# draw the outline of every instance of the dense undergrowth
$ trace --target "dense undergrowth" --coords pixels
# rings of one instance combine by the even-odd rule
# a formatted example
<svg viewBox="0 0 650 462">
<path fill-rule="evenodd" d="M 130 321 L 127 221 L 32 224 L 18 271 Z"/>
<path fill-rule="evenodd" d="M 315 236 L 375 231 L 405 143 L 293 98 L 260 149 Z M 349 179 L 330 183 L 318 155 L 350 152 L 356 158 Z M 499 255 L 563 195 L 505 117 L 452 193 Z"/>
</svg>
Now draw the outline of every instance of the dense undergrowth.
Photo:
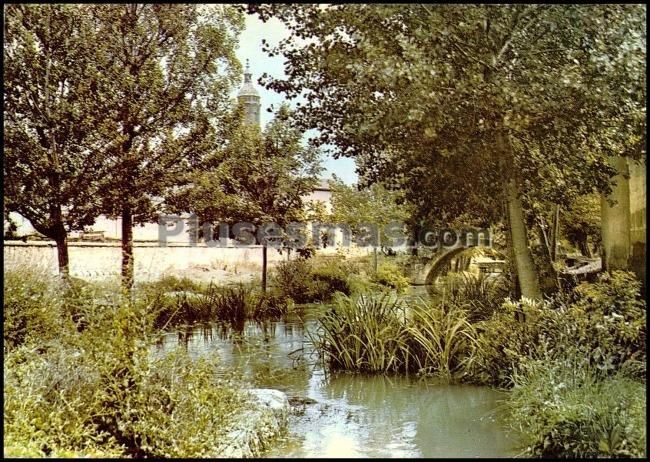
<svg viewBox="0 0 650 462">
<path fill-rule="evenodd" d="M 59 457 L 102 456 L 107 457 L 202 457 L 218 455 L 229 440 L 226 435 L 240 414 L 250 406 L 238 383 L 216 376 L 216 363 L 204 359 L 192 360 L 182 350 L 157 359 L 149 353 L 155 334 L 153 323 L 156 313 L 143 300 L 132 303 L 114 292 L 109 304 L 106 298 L 111 290 L 74 281 L 66 290 L 56 279 L 26 269 L 5 273 L 4 324 L 4 456 Z"/>
</svg>

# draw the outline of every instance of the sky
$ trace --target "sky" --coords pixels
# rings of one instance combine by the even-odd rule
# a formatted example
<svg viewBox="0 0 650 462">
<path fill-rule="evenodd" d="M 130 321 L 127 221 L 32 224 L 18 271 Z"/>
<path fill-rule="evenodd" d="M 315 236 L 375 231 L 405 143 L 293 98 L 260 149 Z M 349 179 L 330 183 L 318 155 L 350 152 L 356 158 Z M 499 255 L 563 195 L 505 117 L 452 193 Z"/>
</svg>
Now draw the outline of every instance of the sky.
<svg viewBox="0 0 650 462">
<path fill-rule="evenodd" d="M 264 72 L 274 77 L 280 78 L 285 77 L 284 70 L 284 56 L 278 56 L 270 57 L 262 51 L 262 38 L 272 45 L 277 44 L 280 40 L 288 36 L 289 32 L 279 20 L 272 18 L 265 23 L 259 20 L 256 15 L 246 15 L 245 29 L 240 36 L 240 45 L 236 52 L 238 58 L 244 67 L 248 58 L 253 81 L 260 94 L 262 107 L 260 116 L 262 126 L 269 122 L 272 116 L 267 110 L 272 104 L 275 109 L 284 101 L 283 95 L 264 88 L 257 81 Z M 353 159 L 346 158 L 336 159 L 323 155 L 323 162 L 324 170 L 321 174 L 322 178 L 330 178 L 334 174 L 348 184 L 356 183 L 358 179 L 355 169 L 355 163 Z M 293 105 L 296 101 L 292 101 L 288 104 Z"/>
</svg>

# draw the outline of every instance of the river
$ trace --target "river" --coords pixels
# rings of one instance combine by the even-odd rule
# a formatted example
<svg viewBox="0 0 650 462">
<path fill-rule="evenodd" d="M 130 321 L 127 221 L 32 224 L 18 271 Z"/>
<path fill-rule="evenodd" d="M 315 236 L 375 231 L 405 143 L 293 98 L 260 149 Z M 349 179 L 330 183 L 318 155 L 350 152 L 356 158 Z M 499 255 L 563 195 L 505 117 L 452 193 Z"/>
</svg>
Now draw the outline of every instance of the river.
<svg viewBox="0 0 650 462">
<path fill-rule="evenodd" d="M 236 332 L 224 324 L 182 329 L 164 335 L 158 347 L 159 354 L 182 345 L 194 356 L 218 354 L 224 373 L 236 373 L 255 387 L 275 388 L 283 391 L 300 403 L 294 407 L 290 416 L 288 434 L 264 455 L 268 457 L 511 457 L 517 454 L 515 438 L 504 430 L 499 408 L 504 393 L 485 387 L 442 384 L 431 378 L 341 373 L 328 373 L 311 351 L 306 331 L 316 329 L 316 319 L 323 306 L 306 306 L 303 313 L 280 321 L 246 322 L 242 331 Z"/>
</svg>

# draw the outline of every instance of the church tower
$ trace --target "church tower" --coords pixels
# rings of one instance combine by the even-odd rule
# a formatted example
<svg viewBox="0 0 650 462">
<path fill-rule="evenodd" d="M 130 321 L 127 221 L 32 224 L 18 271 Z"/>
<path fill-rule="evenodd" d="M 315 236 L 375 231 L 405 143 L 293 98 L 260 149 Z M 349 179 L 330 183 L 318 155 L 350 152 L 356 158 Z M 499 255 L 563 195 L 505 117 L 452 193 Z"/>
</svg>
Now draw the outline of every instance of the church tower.
<svg viewBox="0 0 650 462">
<path fill-rule="evenodd" d="M 250 71 L 249 63 L 247 58 L 246 65 L 246 69 L 244 75 L 244 82 L 238 94 L 238 102 L 244 106 L 245 121 L 250 124 L 254 124 L 260 127 L 260 111 L 261 105 L 259 93 L 253 85 L 252 80 L 252 75 Z"/>
</svg>

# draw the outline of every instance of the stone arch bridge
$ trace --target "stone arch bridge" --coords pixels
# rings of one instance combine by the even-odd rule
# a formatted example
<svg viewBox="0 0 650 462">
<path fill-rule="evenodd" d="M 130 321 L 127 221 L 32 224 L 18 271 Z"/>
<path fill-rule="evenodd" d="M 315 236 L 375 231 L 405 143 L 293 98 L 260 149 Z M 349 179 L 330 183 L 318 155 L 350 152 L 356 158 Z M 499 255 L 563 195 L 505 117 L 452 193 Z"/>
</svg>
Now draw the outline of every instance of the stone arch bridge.
<svg viewBox="0 0 650 462">
<path fill-rule="evenodd" d="M 484 245 L 464 246 L 460 245 L 453 247 L 440 249 L 427 256 L 414 257 L 414 261 L 411 264 L 408 276 L 412 285 L 431 285 L 435 281 L 436 277 L 442 274 L 451 267 L 452 263 L 458 257 L 462 256 L 461 254 L 469 249 L 482 248 L 490 249 L 495 254 L 504 259 L 503 249 Z"/>
</svg>

